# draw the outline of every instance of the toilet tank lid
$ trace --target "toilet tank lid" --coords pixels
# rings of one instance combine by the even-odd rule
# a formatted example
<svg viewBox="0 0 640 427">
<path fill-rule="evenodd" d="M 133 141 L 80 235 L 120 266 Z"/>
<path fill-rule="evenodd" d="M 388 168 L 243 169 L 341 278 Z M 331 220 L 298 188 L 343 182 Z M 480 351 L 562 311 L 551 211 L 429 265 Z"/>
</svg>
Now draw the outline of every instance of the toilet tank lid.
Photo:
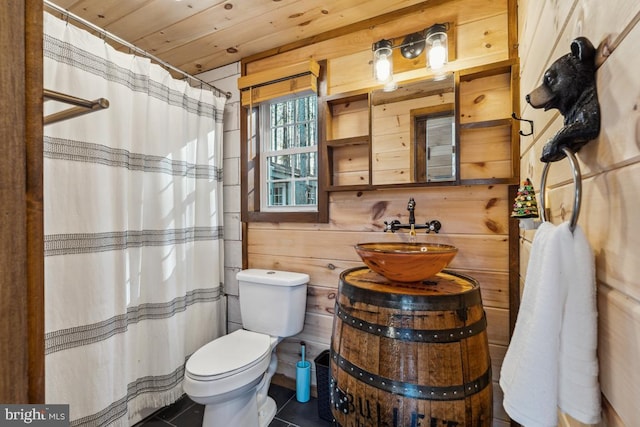
<svg viewBox="0 0 640 427">
<path fill-rule="evenodd" d="M 309 283 L 309 274 L 284 271 L 261 269 L 247 269 L 237 273 L 236 278 L 240 281 L 259 283 L 280 286 L 295 286 Z"/>
</svg>

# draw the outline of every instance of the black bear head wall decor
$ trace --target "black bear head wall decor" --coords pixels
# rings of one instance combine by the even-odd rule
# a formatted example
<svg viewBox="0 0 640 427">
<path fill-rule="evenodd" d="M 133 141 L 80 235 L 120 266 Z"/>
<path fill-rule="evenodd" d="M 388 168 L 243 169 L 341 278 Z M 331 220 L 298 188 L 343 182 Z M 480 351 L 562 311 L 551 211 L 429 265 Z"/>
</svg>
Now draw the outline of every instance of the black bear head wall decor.
<svg viewBox="0 0 640 427">
<path fill-rule="evenodd" d="M 552 162 L 560 160 L 566 156 L 562 150 L 565 146 L 575 152 L 579 151 L 581 147 L 598 136 L 600 129 L 600 109 L 597 96 L 595 76 L 596 66 L 595 62 L 596 50 L 588 38 L 578 37 L 572 41 L 570 53 L 557 59 L 545 72 L 542 84 L 525 97 L 527 101 L 533 108 L 558 109 L 564 117 L 564 126 L 546 144 L 543 148 L 541 162 Z"/>
</svg>

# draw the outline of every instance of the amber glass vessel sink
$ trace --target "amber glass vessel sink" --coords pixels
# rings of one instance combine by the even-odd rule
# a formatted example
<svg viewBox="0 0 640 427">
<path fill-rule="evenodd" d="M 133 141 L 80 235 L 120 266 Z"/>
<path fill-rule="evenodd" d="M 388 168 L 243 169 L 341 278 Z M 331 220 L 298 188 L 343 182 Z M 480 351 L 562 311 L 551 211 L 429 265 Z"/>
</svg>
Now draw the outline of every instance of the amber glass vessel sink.
<svg viewBox="0 0 640 427">
<path fill-rule="evenodd" d="M 428 243 L 380 242 L 356 244 L 355 248 L 362 260 L 370 269 L 392 281 L 403 282 L 415 282 L 424 280 L 435 275 L 448 265 L 457 253 L 458 249 L 451 245 Z"/>
</svg>

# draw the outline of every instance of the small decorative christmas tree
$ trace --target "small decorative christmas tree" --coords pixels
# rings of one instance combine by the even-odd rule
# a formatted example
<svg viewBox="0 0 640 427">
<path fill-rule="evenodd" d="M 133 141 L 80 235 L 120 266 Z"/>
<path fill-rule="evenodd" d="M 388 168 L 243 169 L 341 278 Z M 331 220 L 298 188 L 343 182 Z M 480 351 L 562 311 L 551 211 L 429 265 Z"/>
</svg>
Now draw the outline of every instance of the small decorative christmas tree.
<svg viewBox="0 0 640 427">
<path fill-rule="evenodd" d="M 538 218 L 539 216 L 537 203 L 533 186 L 529 178 L 527 178 L 518 189 L 517 195 L 514 202 L 511 217 L 519 219 L 534 218 Z"/>
</svg>

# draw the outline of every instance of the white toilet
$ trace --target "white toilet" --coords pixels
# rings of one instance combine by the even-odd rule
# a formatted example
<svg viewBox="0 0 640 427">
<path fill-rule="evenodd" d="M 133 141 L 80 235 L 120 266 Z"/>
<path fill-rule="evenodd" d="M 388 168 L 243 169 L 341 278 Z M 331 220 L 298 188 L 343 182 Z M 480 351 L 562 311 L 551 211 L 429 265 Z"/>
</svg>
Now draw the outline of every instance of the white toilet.
<svg viewBox="0 0 640 427">
<path fill-rule="evenodd" d="M 243 328 L 208 343 L 194 353 L 187 361 L 183 385 L 185 393 L 195 402 L 205 405 L 203 427 L 267 427 L 277 412 L 275 401 L 267 395 L 271 379 L 277 368 L 276 346 L 283 338 L 299 333 L 303 328 L 306 305 L 306 290 L 309 279 L 308 274 L 258 269 L 249 269 L 238 272 L 240 304 Z"/>
</svg>

